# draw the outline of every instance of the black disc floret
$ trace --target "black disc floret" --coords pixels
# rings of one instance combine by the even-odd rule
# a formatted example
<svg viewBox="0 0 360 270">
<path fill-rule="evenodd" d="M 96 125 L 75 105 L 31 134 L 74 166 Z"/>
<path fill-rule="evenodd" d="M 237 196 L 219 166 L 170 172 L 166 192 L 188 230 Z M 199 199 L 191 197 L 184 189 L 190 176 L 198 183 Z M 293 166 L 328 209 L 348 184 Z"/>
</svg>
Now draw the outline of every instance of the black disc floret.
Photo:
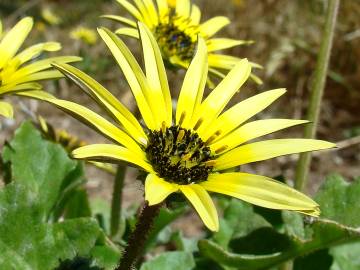
<svg viewBox="0 0 360 270">
<path fill-rule="evenodd" d="M 210 149 L 195 132 L 176 126 L 170 126 L 172 127 L 162 129 L 158 131 L 150 131 L 148 135 L 149 140 L 145 151 L 146 151 L 147 158 L 159 176 L 169 182 L 184 185 L 186 184 L 197 183 L 207 180 L 209 174 L 212 170 L 211 161 L 212 158 Z"/>
<path fill-rule="evenodd" d="M 168 23 L 159 23 L 155 29 L 155 35 L 162 52 L 165 56 L 169 58 L 173 56 L 177 56 L 183 61 L 190 61 L 193 57 L 195 50 L 196 45 L 193 41 L 191 37 L 177 27 L 172 21 Z"/>
</svg>

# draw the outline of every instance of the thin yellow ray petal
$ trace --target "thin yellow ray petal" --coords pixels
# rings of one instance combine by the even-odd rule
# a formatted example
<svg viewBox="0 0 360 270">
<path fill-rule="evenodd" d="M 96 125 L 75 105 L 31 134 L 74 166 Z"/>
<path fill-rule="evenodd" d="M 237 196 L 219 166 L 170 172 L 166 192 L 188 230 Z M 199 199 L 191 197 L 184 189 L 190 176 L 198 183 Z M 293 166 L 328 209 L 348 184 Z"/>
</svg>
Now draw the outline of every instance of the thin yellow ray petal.
<svg viewBox="0 0 360 270">
<path fill-rule="evenodd" d="M 16 53 L 19 49 L 30 32 L 32 28 L 33 24 L 33 18 L 27 17 L 17 23 L 2 39 L 0 43 L 0 69 L 3 68 L 7 61 L 11 59 Z"/>
<path fill-rule="evenodd" d="M 309 122 L 306 120 L 301 120 L 279 119 L 267 119 L 265 120 L 260 120 L 251 122 L 244 125 L 240 127 L 226 136 L 215 142 L 210 145 L 211 149 L 213 152 L 226 146 L 226 152 L 229 151 L 243 143 L 248 141 L 271 133 L 290 127 L 297 125 L 303 124 Z"/>
<path fill-rule="evenodd" d="M 264 92 L 249 98 L 235 105 L 220 115 L 208 128 L 202 135 L 202 139 L 206 140 L 212 136 L 216 133 L 219 134 L 215 141 L 221 138 L 229 133 L 256 114 L 263 110 L 267 107 L 287 91 L 284 89 L 277 89 Z"/>
<path fill-rule="evenodd" d="M 210 66 L 214 68 L 218 68 L 228 70 L 232 69 L 232 68 L 242 59 L 237 57 L 221 54 L 209 53 L 208 59 L 209 63 L 209 67 Z"/>
<path fill-rule="evenodd" d="M 122 16 L 112 15 L 103 15 L 99 17 L 104 18 L 105 18 L 118 22 L 129 25 L 130 26 L 135 28 L 137 27 L 136 22 L 133 21 L 129 19 Z"/>
<path fill-rule="evenodd" d="M 212 36 L 222 29 L 224 27 L 230 23 L 230 20 L 226 17 L 221 16 L 217 16 L 217 17 L 212 18 L 201 24 L 199 29 L 202 35 L 203 35 L 208 38 Z"/>
<path fill-rule="evenodd" d="M 157 126 L 154 117 L 149 101 L 151 95 L 149 92 L 149 86 L 143 73 L 139 65 L 136 60 L 127 47 L 117 36 L 110 31 L 104 28 L 98 30 L 100 35 L 109 48 L 124 74 L 135 98 L 139 109 L 143 118 L 145 123 L 149 129 L 155 130 Z"/>
<path fill-rule="evenodd" d="M 198 43 L 196 53 L 186 73 L 180 93 L 177 106 L 176 113 L 176 124 L 181 126 L 185 128 L 188 128 L 192 117 L 194 112 L 200 105 L 202 99 L 207 77 L 208 72 L 207 55 L 206 45 L 204 40 L 199 36 Z"/>
<path fill-rule="evenodd" d="M 158 13 L 155 7 L 153 0 L 141 0 L 143 1 L 146 8 L 149 14 L 152 21 L 153 25 L 158 25 L 159 21 Z"/>
<path fill-rule="evenodd" d="M 191 203 L 195 209 L 206 226 L 212 231 L 218 231 L 219 227 L 219 223 L 216 208 L 211 198 L 204 188 L 196 183 L 191 185 L 181 185 L 180 190 Z"/>
<path fill-rule="evenodd" d="M 150 27 L 152 27 L 154 25 L 154 21 L 153 23 L 152 18 L 143 1 L 141 0 L 133 0 L 134 4 L 135 3 L 143 18 L 143 22 Z"/>
<path fill-rule="evenodd" d="M 229 48 L 236 46 L 253 43 L 253 41 L 242 40 L 238 40 L 226 38 L 215 38 L 207 41 L 207 44 L 208 52 L 212 52 L 214 51 L 221 50 Z"/>
<path fill-rule="evenodd" d="M 80 147 L 72 151 L 72 156 L 77 159 L 83 159 L 95 161 L 107 161 L 107 162 L 111 161 L 116 162 L 123 161 L 131 163 L 140 167 L 149 172 L 153 172 L 151 165 L 146 162 L 144 153 L 143 155 L 136 154 L 124 147 L 112 144 L 93 144 Z"/>
<path fill-rule="evenodd" d="M 136 154 L 143 155 L 143 151 L 139 145 L 128 135 L 123 131 L 104 118 L 92 111 L 81 105 L 68 101 L 54 98 L 50 98 L 42 94 L 35 91 L 26 92 L 18 93 L 16 94 L 34 98 L 42 100 L 54 105 L 71 115 L 88 126 L 99 132 L 110 139 L 124 146 Z"/>
<path fill-rule="evenodd" d="M 199 108 L 195 113 L 191 121 L 191 126 L 193 127 L 198 125 L 199 121 L 201 121 L 201 126 L 197 129 L 200 136 L 205 132 L 209 124 L 211 124 L 219 115 L 236 92 L 238 92 L 240 88 L 245 82 L 248 78 L 251 71 L 251 67 L 249 63 L 246 59 L 241 60 L 227 75 L 220 83 L 208 96 L 202 103 Z"/>
<path fill-rule="evenodd" d="M 147 176 L 145 183 L 145 200 L 148 201 L 149 205 L 153 205 L 158 204 L 165 200 L 169 195 L 179 190 L 179 185 L 167 182 L 164 180 L 160 178 L 155 174 L 152 173 Z"/>
<path fill-rule="evenodd" d="M 151 90 L 151 99 L 152 105 L 150 106 L 156 110 L 157 116 L 158 121 L 159 119 L 158 127 L 159 129 L 164 121 L 169 127 L 172 123 L 172 104 L 168 82 L 165 67 L 162 58 L 160 49 L 155 39 L 148 28 L 143 24 L 139 21 L 139 31 L 142 44 L 146 74 L 147 79 L 149 83 Z"/>
<path fill-rule="evenodd" d="M 60 71 L 94 99 L 97 103 L 108 111 L 113 118 L 121 124 L 124 128 L 137 142 L 142 144 L 146 143 L 147 137 L 143 129 L 133 114 L 117 99 L 105 88 L 99 83 L 95 80 L 83 72 L 78 69 L 67 64 L 58 64 L 56 63 L 52 65 Z"/>
<path fill-rule="evenodd" d="M 8 80 L 11 81 L 19 80 L 18 79 L 43 70 L 49 69 L 53 66 L 50 65 L 54 62 L 64 63 L 68 63 L 80 61 L 82 60 L 82 58 L 74 56 L 61 56 L 59 57 L 54 57 L 35 62 L 17 70 Z"/>
<path fill-rule="evenodd" d="M 161 21 L 161 18 L 166 16 L 167 15 L 169 11 L 169 7 L 167 1 L 168 0 L 156 0 L 157 6 L 159 11 L 160 19 Z"/>
<path fill-rule="evenodd" d="M 40 43 L 27 48 L 13 58 L 12 61 L 16 61 L 20 64 L 22 64 L 38 56 L 44 51 L 52 52 L 57 51 L 61 49 L 61 47 L 60 43 L 56 42 L 48 42 L 44 43 Z"/>
<path fill-rule="evenodd" d="M 188 18 L 190 15 L 190 1 L 188 0 L 183 0 L 179 1 L 176 1 L 176 14 L 185 18 Z"/>
<path fill-rule="evenodd" d="M 201 17 L 201 12 L 198 6 L 194 4 L 193 3 L 191 7 L 191 11 L 190 18 L 191 20 L 194 25 L 198 25 L 200 23 Z"/>
<path fill-rule="evenodd" d="M 0 115 L 1 115 L 7 118 L 13 118 L 13 109 L 12 105 L 6 102 L 2 101 L 0 101 Z"/>
<path fill-rule="evenodd" d="M 123 6 L 131 15 L 139 21 L 143 21 L 143 18 L 141 14 L 137 8 L 126 0 L 116 0 L 119 4 Z"/>
<path fill-rule="evenodd" d="M 244 173 L 226 173 L 224 174 L 215 174 L 209 175 L 208 181 L 202 182 L 200 185 L 208 191 L 219 193 L 231 196 L 259 206 L 274 209 L 300 211 L 309 215 L 318 216 L 320 212 L 318 204 L 306 195 L 282 183 L 267 177 L 263 176 Z"/>
<path fill-rule="evenodd" d="M 30 82 L 32 83 L 15 84 L 11 84 L 5 85 L 0 87 L 0 95 L 6 94 L 9 93 L 15 93 L 20 91 L 29 90 L 38 90 L 42 88 L 43 87 L 39 84 Z"/>
<path fill-rule="evenodd" d="M 121 35 L 128 36 L 134 38 L 139 39 L 139 34 L 137 29 L 136 28 L 132 28 L 125 27 L 121 28 L 120 28 L 115 31 L 116 34 Z"/>
<path fill-rule="evenodd" d="M 21 77 L 15 80 L 12 80 L 6 83 L 14 83 L 18 84 L 23 83 L 37 81 L 53 79 L 63 78 L 63 76 L 60 71 L 54 70 L 50 70 L 52 71 L 44 71 L 38 72 Z"/>
<path fill-rule="evenodd" d="M 223 170 L 244 164 L 265 160 L 284 155 L 306 152 L 327 149 L 335 147 L 335 144 L 326 141 L 307 139 L 276 139 L 270 140 L 262 141 L 244 145 L 236 148 L 220 156 L 216 161 L 215 170 Z"/>
</svg>

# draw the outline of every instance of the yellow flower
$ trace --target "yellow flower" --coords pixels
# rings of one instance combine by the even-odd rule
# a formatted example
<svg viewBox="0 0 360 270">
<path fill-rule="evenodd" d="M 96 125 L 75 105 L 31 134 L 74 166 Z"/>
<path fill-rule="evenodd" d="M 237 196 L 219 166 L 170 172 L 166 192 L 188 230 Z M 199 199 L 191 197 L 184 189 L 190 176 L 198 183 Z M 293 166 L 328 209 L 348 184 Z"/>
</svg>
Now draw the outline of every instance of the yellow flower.
<svg viewBox="0 0 360 270">
<path fill-rule="evenodd" d="M 13 109 L 11 105 L 1 100 L 4 95 L 28 90 L 41 89 L 41 85 L 35 82 L 41 80 L 58 78 L 63 77 L 59 71 L 51 69 L 51 63 L 55 61 L 61 63 L 67 63 L 82 60 L 78 57 L 68 56 L 48 58 L 34 62 L 34 58 L 38 57 L 42 52 L 47 51 L 51 52 L 60 50 L 61 48 L 60 44 L 56 42 L 47 42 L 34 45 L 18 53 L 18 51 L 28 35 L 32 28 L 33 24 L 32 18 L 28 17 L 18 22 L 8 33 L 2 34 L 2 26 L 0 21 L 0 115 L 7 117 L 13 117 Z"/>
<path fill-rule="evenodd" d="M 97 40 L 97 36 L 95 31 L 91 29 L 84 27 L 80 26 L 73 30 L 72 30 L 70 34 L 71 38 L 78 40 L 81 40 L 90 45 L 91 45 L 95 44 Z"/>
<path fill-rule="evenodd" d="M 227 49 L 235 46 L 254 43 L 251 41 L 230 39 L 228 38 L 214 38 L 214 35 L 231 22 L 227 17 L 219 16 L 212 18 L 200 24 L 201 12 L 197 5 L 191 4 L 190 0 L 157 0 L 157 5 L 156 7 L 153 0 L 143 0 L 135 1 L 135 5 L 131 4 L 128 0 L 117 0 L 136 20 L 145 24 L 150 28 L 156 39 L 160 47 L 164 60 L 176 67 L 188 68 L 195 51 L 198 36 L 202 37 L 206 42 L 208 53 L 209 72 L 214 75 L 220 78 L 224 78 L 226 73 L 234 67 L 241 59 L 233 56 L 218 53 L 219 50 Z M 116 34 L 125 35 L 137 38 L 139 37 L 136 22 L 121 16 L 111 15 L 102 16 L 116 21 L 128 26 L 117 30 Z M 256 83 L 262 84 L 261 79 L 251 73 L 251 77 Z M 261 68 L 259 64 L 251 63 L 252 67 Z"/>
<path fill-rule="evenodd" d="M 214 90 L 205 98 L 203 96 L 208 70 L 206 43 L 203 38 L 199 38 L 196 53 L 185 76 L 178 100 L 175 117 L 172 114 L 172 102 L 165 69 L 160 50 L 150 31 L 144 24 L 139 23 L 139 31 L 144 56 L 145 74 L 123 41 L 107 29 L 99 29 L 100 35 L 109 48 L 126 77 L 141 113 L 145 128 L 118 99 L 96 81 L 76 68 L 66 64 L 56 64 L 57 68 L 89 94 L 100 106 L 104 108 L 117 124 L 114 124 L 85 107 L 69 101 L 50 98 L 36 92 L 26 92 L 25 95 L 47 101 L 70 113 L 114 142 L 113 144 L 94 144 L 78 148 L 72 152 L 74 158 L 81 159 L 120 162 L 124 161 L 139 167 L 148 173 L 145 182 L 145 198 L 150 205 L 159 204 L 174 192 L 182 193 L 192 204 L 207 227 L 214 231 L 218 230 L 219 224 L 216 209 L 208 192 L 214 192 L 228 195 L 263 207 L 292 210 L 318 217 L 320 212 L 317 204 L 312 199 L 282 183 L 263 176 L 240 172 L 227 172 L 233 167 L 289 154 L 330 148 L 335 145 L 325 141 L 305 139 L 276 139 L 247 143 L 251 140 L 282 129 L 308 122 L 301 120 L 275 119 L 260 120 L 244 123 L 253 116 L 264 109 L 284 93 L 284 89 L 271 90 L 251 97 L 225 110 L 229 101 L 249 77 L 251 70 L 251 65 L 246 59 L 239 61 Z"/>
<path fill-rule="evenodd" d="M 41 10 L 41 15 L 44 20 L 51 25 L 59 25 L 61 23 L 61 19 L 58 15 L 54 13 L 54 11 L 49 8 L 45 8 Z"/>
</svg>

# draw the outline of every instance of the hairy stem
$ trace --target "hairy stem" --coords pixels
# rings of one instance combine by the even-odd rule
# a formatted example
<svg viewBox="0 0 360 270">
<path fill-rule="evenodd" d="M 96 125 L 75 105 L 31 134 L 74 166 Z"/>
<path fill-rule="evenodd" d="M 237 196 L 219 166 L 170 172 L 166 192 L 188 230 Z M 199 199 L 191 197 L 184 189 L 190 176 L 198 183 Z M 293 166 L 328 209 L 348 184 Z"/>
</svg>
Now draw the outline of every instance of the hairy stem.
<svg viewBox="0 0 360 270">
<path fill-rule="evenodd" d="M 328 5 L 324 30 L 316 67 L 314 77 L 314 81 L 312 86 L 307 115 L 307 119 L 312 122 L 305 126 L 304 134 L 305 138 L 315 138 L 318 125 L 322 99 L 326 80 L 332 44 L 340 0 L 329 0 Z M 298 190 L 302 190 L 305 188 L 308 177 L 311 160 L 311 153 L 302 153 L 297 165 L 296 174 L 296 181 L 295 186 Z"/>
<path fill-rule="evenodd" d="M 128 244 L 124 251 L 123 255 L 121 259 L 120 264 L 116 270 L 133 270 L 138 260 L 142 254 L 145 246 L 146 241 L 151 230 L 154 220 L 158 214 L 163 204 L 158 204 L 153 206 L 149 206 L 147 202 L 146 202 L 139 216 L 135 229 L 129 237 Z"/>
<path fill-rule="evenodd" d="M 126 170 L 126 166 L 122 165 L 118 165 L 115 177 L 111 207 L 111 217 L 110 228 L 111 236 L 115 236 L 118 233 L 120 224 L 121 217 L 122 199 L 122 191 L 123 189 Z"/>
</svg>

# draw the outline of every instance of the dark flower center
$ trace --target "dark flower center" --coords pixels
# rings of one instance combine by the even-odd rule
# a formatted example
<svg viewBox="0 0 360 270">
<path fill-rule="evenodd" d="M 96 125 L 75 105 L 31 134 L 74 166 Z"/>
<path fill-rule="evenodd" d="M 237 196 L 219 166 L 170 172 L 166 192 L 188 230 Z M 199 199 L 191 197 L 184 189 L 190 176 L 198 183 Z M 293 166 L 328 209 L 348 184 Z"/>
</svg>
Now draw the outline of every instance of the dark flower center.
<svg viewBox="0 0 360 270">
<path fill-rule="evenodd" d="M 178 126 L 174 126 L 158 131 L 150 131 L 148 138 L 149 138 L 148 145 L 145 151 L 148 159 L 159 176 L 169 182 L 179 184 L 185 184 L 198 183 L 207 180 L 209 174 L 212 170 L 213 166 L 211 161 L 212 157 L 210 148 L 206 145 L 196 133 Z"/>
<path fill-rule="evenodd" d="M 168 23 L 160 23 L 155 29 L 155 35 L 163 54 L 166 58 L 170 58 L 173 56 L 177 56 L 183 61 L 190 61 L 193 57 L 195 50 L 196 45 L 193 41 L 191 37 L 177 27 L 172 21 Z"/>
</svg>

